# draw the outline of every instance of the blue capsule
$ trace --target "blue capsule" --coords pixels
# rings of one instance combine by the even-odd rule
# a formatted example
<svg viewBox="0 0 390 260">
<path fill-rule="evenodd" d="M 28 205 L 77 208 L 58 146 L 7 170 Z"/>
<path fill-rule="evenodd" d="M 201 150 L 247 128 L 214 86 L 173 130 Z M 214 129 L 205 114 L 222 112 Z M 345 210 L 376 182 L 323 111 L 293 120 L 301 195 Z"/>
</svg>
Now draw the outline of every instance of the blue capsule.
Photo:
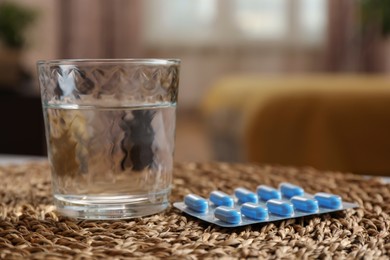
<svg viewBox="0 0 390 260">
<path fill-rule="evenodd" d="M 341 208 L 342 204 L 342 200 L 340 196 L 332 194 L 326 193 L 320 193 L 322 192 L 314 194 L 314 198 L 318 201 L 319 205 L 319 206 L 332 209 L 336 209 Z"/>
<path fill-rule="evenodd" d="M 312 213 L 315 212 L 319 211 L 317 210 L 319 209 L 317 200 L 300 196 L 294 196 L 290 200 L 294 207 L 296 209 L 300 211 Z"/>
<path fill-rule="evenodd" d="M 253 192 L 247 189 L 243 188 L 236 188 L 235 191 L 235 195 L 237 198 L 239 203 L 243 203 L 250 202 L 257 203 L 258 199 L 256 194 Z"/>
<path fill-rule="evenodd" d="M 285 217 L 289 217 L 293 215 L 294 211 L 293 205 L 289 202 L 281 200 L 273 199 L 269 200 L 268 200 L 266 204 L 269 212 L 273 214 L 274 214 Z"/>
<path fill-rule="evenodd" d="M 231 224 L 237 224 L 241 222 L 241 213 L 237 210 L 236 209 L 224 206 L 220 206 L 215 209 L 214 216 L 220 220 Z"/>
<path fill-rule="evenodd" d="M 234 204 L 233 198 L 225 193 L 220 191 L 212 191 L 209 198 L 212 203 L 213 203 L 217 206 L 223 206 L 232 207 Z"/>
<path fill-rule="evenodd" d="M 281 199 L 281 192 L 276 189 L 265 185 L 261 185 L 257 187 L 257 194 L 261 200 L 266 201 L 267 201 L 270 199 Z"/>
<path fill-rule="evenodd" d="M 241 213 L 245 216 L 252 219 L 259 220 L 264 220 L 268 218 L 268 209 L 257 204 L 249 202 L 245 203 L 241 206 Z"/>
<path fill-rule="evenodd" d="M 191 210 L 202 213 L 206 212 L 208 209 L 208 201 L 205 199 L 197 195 L 193 194 L 189 194 L 185 196 L 184 201 L 185 205 L 191 209 Z"/>
<path fill-rule="evenodd" d="M 281 192 L 283 196 L 287 197 L 285 198 L 290 198 L 294 196 L 301 196 L 305 193 L 304 192 L 303 188 L 300 187 L 292 184 L 290 183 L 281 183 L 279 186 Z"/>
</svg>

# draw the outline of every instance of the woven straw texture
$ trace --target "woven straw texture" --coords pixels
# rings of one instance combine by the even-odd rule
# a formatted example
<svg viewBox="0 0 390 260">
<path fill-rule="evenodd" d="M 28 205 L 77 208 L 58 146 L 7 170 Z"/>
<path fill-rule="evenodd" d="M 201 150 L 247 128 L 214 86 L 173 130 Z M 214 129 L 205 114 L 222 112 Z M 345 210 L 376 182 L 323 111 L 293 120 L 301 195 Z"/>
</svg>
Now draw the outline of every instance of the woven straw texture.
<svg viewBox="0 0 390 260">
<path fill-rule="evenodd" d="M 0 257 L 6 259 L 83 259 L 166 258 L 170 259 L 237 258 L 265 258 L 274 259 L 317 258 L 324 259 L 341 258 L 388 259 L 390 255 L 390 186 L 382 183 L 377 179 L 366 180 L 356 175 L 317 171 L 311 168 L 297 168 L 215 163 L 200 164 L 192 163 L 175 165 L 172 201 L 181 200 L 190 191 L 207 197 L 212 190 L 218 189 L 229 192 L 240 185 L 254 190 L 258 184 L 276 185 L 282 181 L 289 181 L 303 186 L 307 192 L 323 191 L 341 194 L 344 200 L 357 202 L 361 208 L 327 214 L 230 229 L 210 225 L 183 214 L 172 207 L 160 214 L 148 217 L 122 221 L 90 221 L 69 219 L 56 214 L 52 205 L 49 167 L 45 162 L 20 166 L 10 166 L 0 168 L 1 187 L 0 192 Z"/>
</svg>

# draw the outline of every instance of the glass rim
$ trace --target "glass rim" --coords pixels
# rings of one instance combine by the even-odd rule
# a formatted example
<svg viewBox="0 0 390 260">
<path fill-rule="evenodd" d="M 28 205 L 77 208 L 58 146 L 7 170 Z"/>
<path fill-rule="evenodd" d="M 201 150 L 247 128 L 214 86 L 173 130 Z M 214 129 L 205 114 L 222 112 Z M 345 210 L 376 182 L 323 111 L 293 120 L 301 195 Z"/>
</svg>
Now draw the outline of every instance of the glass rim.
<svg viewBox="0 0 390 260">
<path fill-rule="evenodd" d="M 167 58 L 169 59 L 151 58 L 130 58 L 128 59 L 63 59 L 43 60 L 39 60 L 35 63 L 39 66 L 42 65 L 67 65 L 88 64 L 127 64 L 150 65 L 178 65 L 181 63 L 181 59 Z"/>
</svg>

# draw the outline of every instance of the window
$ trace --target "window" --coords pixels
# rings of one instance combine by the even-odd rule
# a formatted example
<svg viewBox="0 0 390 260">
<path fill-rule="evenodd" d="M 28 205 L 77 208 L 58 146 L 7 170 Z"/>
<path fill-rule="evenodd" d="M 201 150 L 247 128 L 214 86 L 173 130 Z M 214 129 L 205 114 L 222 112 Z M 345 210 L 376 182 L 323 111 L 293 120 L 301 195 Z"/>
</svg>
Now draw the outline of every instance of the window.
<svg viewBox="0 0 390 260">
<path fill-rule="evenodd" d="M 197 44 L 208 41 L 206 40 L 212 36 L 214 22 L 217 16 L 217 0 L 144 0 L 143 3 L 144 10 L 143 14 L 144 33 L 144 37 L 147 43 L 154 44 L 174 45 L 179 44 Z"/>
<path fill-rule="evenodd" d="M 284 0 L 234 0 L 234 24 L 245 37 L 258 39 L 261 40 L 282 40 L 288 32 L 288 2 Z"/>
<path fill-rule="evenodd" d="M 323 41 L 326 29 L 326 19 L 327 15 L 326 0 L 162 0 L 143 0 L 144 13 L 143 18 L 144 30 L 144 40 L 147 45 L 177 46 L 186 45 L 207 46 L 215 44 L 222 45 L 233 45 L 257 42 L 262 43 L 273 43 L 277 42 L 290 43 L 296 42 L 311 45 L 317 45 Z"/>
<path fill-rule="evenodd" d="M 298 0 L 298 8 L 299 12 L 298 19 L 298 27 L 300 32 L 300 36 L 309 43 L 319 43 L 324 40 L 325 36 L 327 17 L 327 0 Z"/>
</svg>

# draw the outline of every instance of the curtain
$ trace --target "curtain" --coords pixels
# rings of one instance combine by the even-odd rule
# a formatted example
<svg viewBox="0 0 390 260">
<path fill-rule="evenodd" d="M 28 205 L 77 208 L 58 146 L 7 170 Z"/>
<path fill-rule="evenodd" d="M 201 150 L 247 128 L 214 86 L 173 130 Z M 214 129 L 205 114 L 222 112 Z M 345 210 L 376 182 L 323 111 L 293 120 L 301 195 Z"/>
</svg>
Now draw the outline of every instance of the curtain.
<svg viewBox="0 0 390 260">
<path fill-rule="evenodd" d="M 359 1 L 353 0 L 328 0 L 329 15 L 328 24 L 328 34 L 326 56 L 326 67 L 329 72 L 352 72 L 375 73 L 382 73 L 386 71 L 385 45 L 379 29 L 376 25 L 370 26 L 363 30 L 361 20 L 361 9 Z"/>
<path fill-rule="evenodd" d="M 59 54 L 60 58 L 131 58 L 141 55 L 140 43 L 141 1 L 113 0 L 109 1 L 103 0 L 85 0 L 81 1 L 75 0 L 61 0 L 60 9 L 60 32 L 61 37 Z"/>
<path fill-rule="evenodd" d="M 355 71 L 359 70 L 360 58 L 360 44 L 361 40 L 359 31 L 357 27 L 357 18 L 356 14 L 357 8 L 357 1 L 353 0 L 328 0 L 328 13 L 329 17 L 328 22 L 328 32 L 326 54 L 326 67 L 329 72 Z"/>
</svg>

